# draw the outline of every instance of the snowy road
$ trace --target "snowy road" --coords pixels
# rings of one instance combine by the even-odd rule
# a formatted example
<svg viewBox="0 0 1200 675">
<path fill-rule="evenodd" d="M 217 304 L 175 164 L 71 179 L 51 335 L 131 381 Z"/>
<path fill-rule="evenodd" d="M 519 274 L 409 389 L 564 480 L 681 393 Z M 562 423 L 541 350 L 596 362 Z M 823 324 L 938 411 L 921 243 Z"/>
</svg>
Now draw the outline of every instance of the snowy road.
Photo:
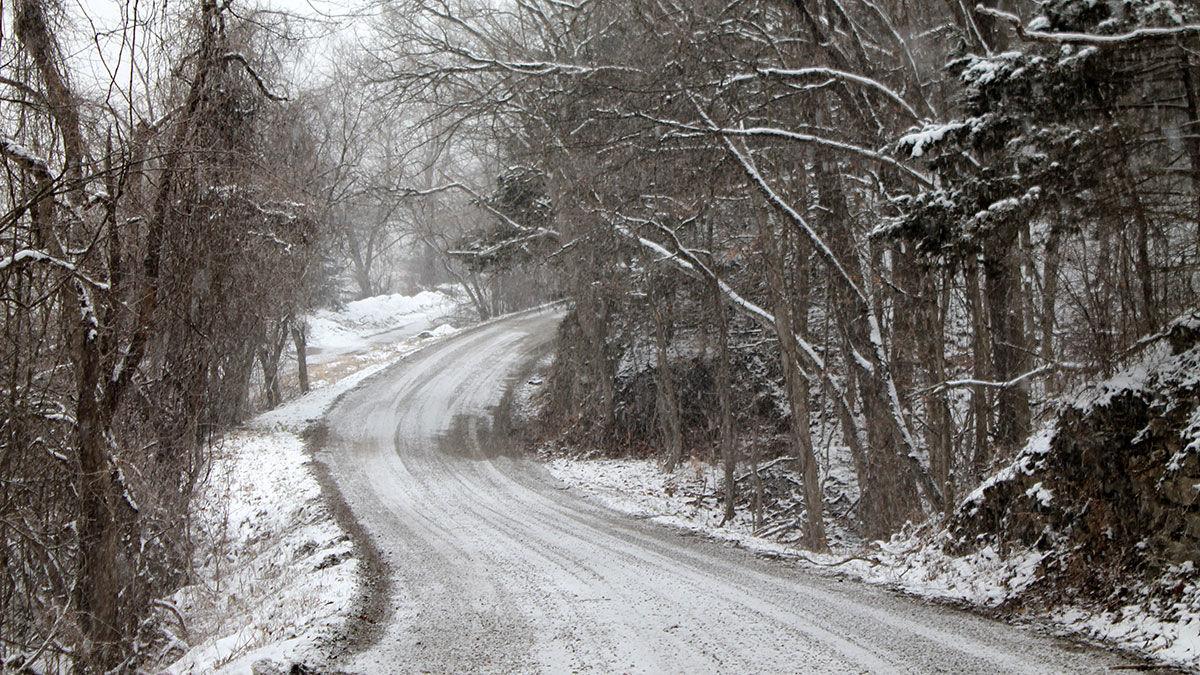
<svg viewBox="0 0 1200 675">
<path fill-rule="evenodd" d="M 1119 657 L 1074 646 L 959 611 L 922 604 L 873 587 L 816 575 L 715 543 L 622 516 L 565 491 L 537 463 L 505 455 L 490 437 L 491 409 L 500 401 L 510 377 L 546 346 L 559 315 L 544 313 L 504 320 L 455 337 L 419 353 L 352 390 L 329 414 L 330 440 L 320 455 L 351 508 L 390 566 L 392 611 L 380 640 L 341 666 L 357 672 L 580 671 L 613 672 L 896 672 L 1050 672 L 1103 670 L 1122 663 Z"/>
</svg>

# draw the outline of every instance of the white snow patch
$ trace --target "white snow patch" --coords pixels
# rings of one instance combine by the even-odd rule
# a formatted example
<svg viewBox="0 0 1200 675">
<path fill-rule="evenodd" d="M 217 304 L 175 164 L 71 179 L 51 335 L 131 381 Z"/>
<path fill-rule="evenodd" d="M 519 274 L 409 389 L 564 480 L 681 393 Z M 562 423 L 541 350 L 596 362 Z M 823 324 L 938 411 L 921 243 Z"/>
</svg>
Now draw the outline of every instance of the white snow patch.
<svg viewBox="0 0 1200 675">
<path fill-rule="evenodd" d="M 556 458 L 544 463 L 549 472 L 571 489 L 580 491 L 613 510 L 663 525 L 687 530 L 771 556 L 795 556 L 801 552 L 790 544 L 757 535 L 751 514 L 745 509 L 739 509 L 734 519 L 722 525 L 723 507 L 716 495 L 721 479 L 719 466 L 695 460 L 682 463 L 673 474 L 664 473 L 656 461 L 645 459 L 576 459 Z M 852 538 L 827 520 L 827 534 L 831 542 Z M 837 558 L 805 553 L 810 559 L 828 562 Z"/>
<path fill-rule="evenodd" d="M 1039 481 L 1032 486 L 1025 492 L 1025 496 L 1029 497 L 1035 500 L 1043 507 L 1049 507 L 1052 502 L 1053 492 L 1049 489 L 1044 487 L 1043 483 Z"/>
<path fill-rule="evenodd" d="M 1194 672 L 1200 668 L 1200 586 L 1194 581 L 1182 582 L 1181 578 L 1193 572 L 1191 561 L 1172 568 L 1158 583 L 1161 587 L 1183 583 L 1184 587 L 1179 600 L 1168 606 L 1155 607 L 1155 611 L 1147 612 L 1144 606 L 1131 604 L 1113 610 L 1096 613 L 1077 608 L 1065 608 L 1052 618 L 1055 623 L 1092 638 L 1107 641 L 1150 654 L 1159 661 Z M 1141 589 L 1147 593 L 1152 589 Z"/>
<path fill-rule="evenodd" d="M 1020 475 L 1031 475 L 1040 466 L 1043 459 L 1051 450 L 1051 442 L 1057 432 L 1057 425 L 1049 424 L 1031 438 L 1013 462 L 985 480 L 962 500 L 960 508 L 972 507 L 970 513 L 973 515 L 983 500 L 987 491 L 1000 484 L 1012 480 Z"/>
<path fill-rule="evenodd" d="M 874 556 L 880 564 L 868 565 L 855 561 L 844 567 L 844 571 L 865 581 L 888 585 L 921 597 L 958 600 L 983 607 L 994 607 L 1019 594 L 1036 580 L 1038 567 L 1046 554 L 1038 551 L 1009 551 L 1006 558 L 989 545 L 974 553 L 962 556 L 954 556 L 943 553 L 940 540 L 932 545 L 916 536 L 899 536 L 888 542 L 877 542 L 879 552 Z"/>
<path fill-rule="evenodd" d="M 376 296 L 348 303 L 340 310 L 320 310 L 307 317 L 309 333 L 310 363 L 321 363 L 351 352 L 362 351 L 378 345 L 414 336 L 426 331 L 440 329 L 447 317 L 459 308 L 460 302 L 454 288 L 447 288 L 435 291 L 423 291 L 411 296 L 397 294 Z"/>
<path fill-rule="evenodd" d="M 195 563 L 196 582 L 177 591 L 169 600 L 184 616 L 188 633 L 178 636 L 190 648 L 165 670 L 172 673 L 249 672 L 252 663 L 266 658 L 291 663 L 320 659 L 320 643 L 343 626 L 353 605 L 359 562 L 353 557 L 351 539 L 335 523 L 322 498 L 320 486 L 310 470 L 301 438 L 290 432 L 244 431 L 228 435 L 216 459 L 200 505 L 196 526 L 203 541 Z"/>
<path fill-rule="evenodd" d="M 947 123 L 927 124 L 919 130 L 902 136 L 897 142 L 897 146 L 902 149 L 909 149 L 909 158 L 921 158 L 927 150 L 941 141 L 949 134 L 965 128 L 968 123 L 960 122 Z"/>
</svg>

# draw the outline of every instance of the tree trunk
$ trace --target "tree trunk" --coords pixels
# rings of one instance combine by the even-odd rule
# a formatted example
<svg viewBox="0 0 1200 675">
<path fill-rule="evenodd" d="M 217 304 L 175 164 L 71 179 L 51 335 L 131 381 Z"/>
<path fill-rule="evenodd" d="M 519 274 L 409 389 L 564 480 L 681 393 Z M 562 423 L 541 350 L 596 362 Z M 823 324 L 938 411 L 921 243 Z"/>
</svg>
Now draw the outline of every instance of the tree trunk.
<svg viewBox="0 0 1200 675">
<path fill-rule="evenodd" d="M 784 271 L 784 255 L 776 241 L 775 233 L 770 225 L 770 218 L 760 215 L 760 232 L 772 295 L 776 334 L 779 340 L 782 366 L 790 411 L 790 428 L 794 450 L 802 476 L 806 513 L 804 529 L 806 549 L 824 552 L 828 547 L 824 523 L 824 499 L 820 482 L 818 462 L 813 448 L 809 404 L 809 383 L 801 365 L 801 357 L 794 332 L 808 322 L 799 317 L 793 318 L 792 296 L 796 301 L 795 313 L 806 313 L 808 309 L 808 267 L 802 251 L 797 257 L 796 279 L 799 287 L 789 294 Z"/>
<path fill-rule="evenodd" d="M 954 455 L 954 421 L 945 391 L 938 392 L 929 387 L 924 403 L 927 418 L 926 429 L 926 442 L 930 458 L 931 473 L 942 488 L 944 498 L 943 512 L 948 514 L 955 506 Z M 945 321 L 950 293 L 950 277 L 946 277 L 944 287 L 939 291 L 936 278 L 931 274 L 925 274 L 922 280 L 922 301 L 920 305 L 921 324 L 928 328 L 917 333 L 917 340 L 922 358 L 930 372 L 929 384 L 936 384 L 947 380 L 946 362 L 944 348 Z"/>
<path fill-rule="evenodd" d="M 489 299 L 480 281 L 478 273 L 472 270 L 468 277 L 469 294 L 475 306 L 481 321 L 486 321 L 494 316 Z"/>
<path fill-rule="evenodd" d="M 727 310 L 721 299 L 717 283 L 715 279 L 710 285 L 710 293 L 712 308 L 715 318 L 715 327 L 718 340 L 717 379 L 716 383 L 720 410 L 720 421 L 719 440 L 723 469 L 724 493 L 724 510 L 722 524 L 729 522 L 735 517 L 735 507 L 737 498 L 736 467 L 736 451 L 733 424 L 732 382 L 729 349 L 729 330 Z"/>
<path fill-rule="evenodd" d="M 1056 222 L 1052 226 L 1045 245 L 1042 279 L 1041 312 L 1041 340 L 1040 351 L 1043 362 L 1049 364 L 1055 362 L 1054 339 L 1058 284 L 1060 224 Z M 1052 395 L 1058 392 L 1060 377 L 1056 374 L 1051 374 L 1047 381 L 1047 392 Z"/>
<path fill-rule="evenodd" d="M 1190 54 L 1188 50 L 1181 50 L 1181 62 L 1180 75 L 1185 94 L 1186 115 L 1187 121 L 1182 130 L 1191 166 L 1190 179 L 1193 193 L 1195 226 L 1196 228 L 1195 243 L 1200 249 L 1200 101 L 1198 96 L 1195 70 L 1190 63 Z"/>
<path fill-rule="evenodd" d="M 924 417 L 924 439 L 929 459 L 929 469 L 933 479 L 943 493 L 943 509 L 951 509 L 953 504 L 953 483 L 951 479 L 953 459 L 951 416 L 945 393 L 935 386 L 946 380 L 942 299 L 950 293 L 948 287 L 942 290 L 930 268 L 919 264 L 912 251 L 896 245 L 891 252 L 895 289 L 893 293 L 893 358 L 897 365 L 897 386 L 910 391 L 923 384 L 920 409 Z"/>
<path fill-rule="evenodd" d="M 983 258 L 984 278 L 992 338 L 992 364 L 996 380 L 1003 382 L 1011 381 L 1028 370 L 1029 360 L 1026 348 L 1022 311 L 1021 284 L 1016 246 L 1017 232 L 1015 226 L 1009 225 L 985 241 Z M 1001 388 L 997 396 L 996 442 L 1006 456 L 1010 456 L 1023 444 L 1029 433 L 1031 422 L 1031 413 L 1026 382 Z"/>
<path fill-rule="evenodd" d="M 310 390 L 310 385 L 307 364 L 307 350 L 306 329 L 302 322 L 298 321 L 292 321 L 291 334 L 296 354 L 299 386 L 301 394 L 307 394 Z"/>
<path fill-rule="evenodd" d="M 615 396 L 614 365 L 609 348 L 609 310 L 603 293 L 584 280 L 576 292 L 576 319 L 581 331 L 583 353 L 591 388 L 592 409 L 599 424 L 592 430 L 607 441 L 607 432 L 613 428 L 615 417 Z M 585 264 L 596 265 L 596 258 L 592 256 Z"/>
<path fill-rule="evenodd" d="M 669 344 L 671 316 L 671 300 L 668 294 L 661 298 L 652 299 L 655 326 L 656 370 L 658 394 L 657 399 L 658 416 L 660 429 L 666 448 L 667 457 L 664 468 L 667 473 L 673 473 L 682 459 L 683 442 L 679 403 L 669 357 Z"/>
<path fill-rule="evenodd" d="M 264 390 L 268 407 L 273 408 L 279 405 L 282 399 L 278 376 L 279 364 L 288 336 L 288 327 L 282 324 L 275 328 L 276 334 L 267 333 L 267 342 L 260 348 L 259 357 L 264 379 Z"/>
<path fill-rule="evenodd" d="M 364 256 L 356 234 L 351 231 L 347 235 L 347 241 L 353 268 L 352 276 L 358 288 L 356 299 L 364 299 L 372 296 L 374 290 L 371 278 L 371 262 L 369 250 Z"/>
<path fill-rule="evenodd" d="M 966 262 L 963 269 L 965 287 L 972 326 L 972 334 L 973 378 L 979 381 L 985 381 L 989 378 L 987 326 L 980 287 L 977 261 L 972 259 Z M 972 474 L 977 480 L 982 477 L 991 460 L 990 435 L 991 411 L 987 388 L 981 385 L 976 385 L 971 388 L 971 415 L 973 419 L 974 440 L 971 466 Z"/>
<path fill-rule="evenodd" d="M 105 439 L 106 422 L 97 397 L 97 387 L 100 380 L 98 355 L 89 343 L 95 342 L 83 331 L 78 331 L 79 377 L 76 442 L 80 461 L 78 537 L 80 550 L 75 591 L 75 603 L 80 615 L 85 646 L 76 662 L 78 671 L 105 671 L 120 661 L 120 643 L 122 636 L 118 597 L 117 564 L 118 527 L 115 519 L 116 497 Z"/>
</svg>

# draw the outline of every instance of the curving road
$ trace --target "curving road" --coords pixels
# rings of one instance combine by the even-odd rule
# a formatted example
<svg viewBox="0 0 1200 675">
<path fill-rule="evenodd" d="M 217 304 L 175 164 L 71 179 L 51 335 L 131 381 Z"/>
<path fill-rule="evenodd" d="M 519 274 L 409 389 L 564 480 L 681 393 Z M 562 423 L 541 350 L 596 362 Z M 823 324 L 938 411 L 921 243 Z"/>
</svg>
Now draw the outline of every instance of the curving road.
<svg viewBox="0 0 1200 675">
<path fill-rule="evenodd" d="M 381 638 L 340 666 L 356 672 L 797 672 L 1051 672 L 1104 670 L 1122 663 L 1121 659 L 955 610 L 919 603 L 869 586 L 813 574 L 681 533 L 624 517 L 563 491 L 537 463 L 505 455 L 490 437 L 491 415 L 513 374 L 546 349 L 560 315 L 541 313 L 502 320 L 450 339 L 414 355 L 347 394 L 328 414 L 329 438 L 321 456 L 351 510 L 378 548 L 390 574 L 390 607 Z"/>
</svg>

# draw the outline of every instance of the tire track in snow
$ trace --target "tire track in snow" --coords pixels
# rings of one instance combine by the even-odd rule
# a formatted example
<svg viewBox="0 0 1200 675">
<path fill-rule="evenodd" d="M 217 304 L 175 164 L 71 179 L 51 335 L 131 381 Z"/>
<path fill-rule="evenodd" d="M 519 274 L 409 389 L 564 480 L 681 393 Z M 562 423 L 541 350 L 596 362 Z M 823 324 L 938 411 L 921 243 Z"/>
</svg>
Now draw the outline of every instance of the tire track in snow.
<svg viewBox="0 0 1200 675">
<path fill-rule="evenodd" d="M 712 670 L 1037 672 L 1096 671 L 1122 663 L 1116 655 L 1093 652 L 955 610 L 927 605 L 854 582 L 838 581 L 629 518 L 556 489 L 554 479 L 537 464 L 501 455 L 489 435 L 492 408 L 500 401 L 509 377 L 551 339 L 558 315 L 541 313 L 499 321 L 425 349 L 347 395 L 329 414 L 330 439 L 321 457 L 354 513 L 391 563 L 394 612 L 379 642 L 345 665 L 364 672 L 571 671 L 695 672 Z"/>
</svg>

